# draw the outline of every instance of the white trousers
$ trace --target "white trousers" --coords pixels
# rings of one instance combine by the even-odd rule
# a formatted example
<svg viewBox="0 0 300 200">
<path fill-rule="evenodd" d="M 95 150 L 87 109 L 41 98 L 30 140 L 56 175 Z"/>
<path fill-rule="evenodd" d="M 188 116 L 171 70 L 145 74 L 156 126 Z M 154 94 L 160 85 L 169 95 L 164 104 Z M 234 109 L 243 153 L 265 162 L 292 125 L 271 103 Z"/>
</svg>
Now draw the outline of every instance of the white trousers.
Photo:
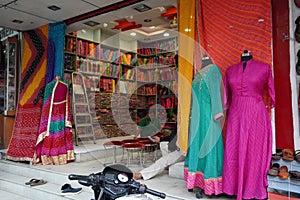
<svg viewBox="0 0 300 200">
<path fill-rule="evenodd" d="M 180 150 L 176 150 L 172 152 L 166 153 L 167 149 L 168 149 L 166 144 L 165 146 L 165 143 L 161 144 L 160 143 L 160 147 L 162 152 L 162 157 L 159 159 L 154 163 L 148 167 L 141 170 L 140 172 L 144 180 L 147 180 L 151 178 L 164 171 L 165 168 L 169 166 L 178 162 L 184 161 L 185 157 L 181 151 Z"/>
</svg>

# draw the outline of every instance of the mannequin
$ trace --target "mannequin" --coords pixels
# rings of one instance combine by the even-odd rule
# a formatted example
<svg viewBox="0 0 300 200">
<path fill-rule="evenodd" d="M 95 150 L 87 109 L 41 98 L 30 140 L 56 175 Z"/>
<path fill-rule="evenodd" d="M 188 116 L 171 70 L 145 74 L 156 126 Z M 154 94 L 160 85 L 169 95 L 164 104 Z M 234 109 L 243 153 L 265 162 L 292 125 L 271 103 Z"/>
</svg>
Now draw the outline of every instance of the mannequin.
<svg viewBox="0 0 300 200">
<path fill-rule="evenodd" d="M 73 143 L 72 138 L 72 120 L 70 100 L 69 92 L 67 84 L 60 80 L 60 76 L 56 75 L 54 80 L 47 84 L 45 91 L 40 124 L 39 133 L 36 144 L 36 153 L 35 164 L 41 163 L 44 165 L 51 164 L 58 165 L 65 164 L 75 159 Z"/>
<path fill-rule="evenodd" d="M 223 148 L 222 133 L 220 119 L 224 116 L 223 112 L 221 96 L 221 88 L 222 76 L 220 68 L 212 63 L 211 59 L 207 56 L 202 57 L 202 67 L 195 75 L 192 84 L 192 100 L 189 130 L 189 145 L 184 165 L 184 179 L 186 182 L 186 187 L 189 192 L 197 191 L 196 194 L 196 198 L 201 198 L 203 194 L 210 195 L 217 195 L 222 193 L 222 177 L 223 155 L 224 150 Z"/>
<path fill-rule="evenodd" d="M 241 60 L 243 63 L 243 72 L 245 70 L 247 63 L 247 61 L 251 60 L 253 58 L 251 54 L 248 50 L 244 50 L 244 52 L 245 53 L 241 54 Z"/>
<path fill-rule="evenodd" d="M 241 58 L 241 62 L 235 64 L 227 68 L 224 80 L 224 86 L 225 90 L 224 99 L 224 109 L 228 111 L 226 126 L 226 135 L 225 144 L 222 187 L 225 194 L 233 195 L 237 195 L 237 200 L 248 199 L 264 199 L 268 197 L 267 188 L 268 184 L 267 177 L 267 173 L 270 165 L 272 150 L 272 129 L 270 116 L 266 107 L 274 108 L 275 104 L 275 95 L 274 82 L 270 65 L 266 63 L 252 59 L 252 55 L 245 51 Z M 266 88 L 271 98 L 270 101 L 265 103 L 263 95 Z M 246 66 L 252 69 L 243 71 L 241 67 Z"/>
<path fill-rule="evenodd" d="M 211 64 L 213 64 L 212 60 L 210 59 L 211 58 L 206 55 L 205 54 L 202 58 L 201 68 L 203 68 Z"/>
</svg>

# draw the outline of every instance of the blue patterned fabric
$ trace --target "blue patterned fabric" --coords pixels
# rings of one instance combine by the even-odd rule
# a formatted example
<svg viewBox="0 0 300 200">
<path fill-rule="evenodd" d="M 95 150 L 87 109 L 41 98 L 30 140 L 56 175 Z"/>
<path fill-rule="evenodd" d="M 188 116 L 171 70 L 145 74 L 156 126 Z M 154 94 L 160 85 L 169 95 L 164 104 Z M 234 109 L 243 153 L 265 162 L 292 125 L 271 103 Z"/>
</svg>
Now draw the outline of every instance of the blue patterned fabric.
<svg viewBox="0 0 300 200">
<path fill-rule="evenodd" d="M 55 52 L 55 58 L 54 65 L 52 81 L 55 76 L 56 76 L 64 77 L 64 39 L 66 28 L 66 26 L 64 22 L 57 22 L 59 23 L 54 23 L 50 24 L 49 35 L 49 40 L 54 42 Z"/>
</svg>

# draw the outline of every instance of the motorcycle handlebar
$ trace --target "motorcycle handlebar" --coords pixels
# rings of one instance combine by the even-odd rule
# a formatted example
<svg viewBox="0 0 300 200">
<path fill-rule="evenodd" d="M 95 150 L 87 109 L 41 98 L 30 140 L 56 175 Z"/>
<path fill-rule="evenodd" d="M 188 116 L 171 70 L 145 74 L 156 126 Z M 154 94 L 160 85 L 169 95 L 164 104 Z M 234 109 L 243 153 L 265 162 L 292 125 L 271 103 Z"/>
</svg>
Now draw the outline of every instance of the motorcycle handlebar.
<svg viewBox="0 0 300 200">
<path fill-rule="evenodd" d="M 146 188 L 146 192 L 153 195 L 157 196 L 164 199 L 166 198 L 166 194 L 164 193 L 159 192 L 148 188 Z"/>
<path fill-rule="evenodd" d="M 71 180 L 78 180 L 80 184 L 87 186 L 96 185 L 101 183 L 102 182 L 110 183 L 112 180 L 107 178 L 102 174 L 90 174 L 89 176 L 81 175 L 71 174 L 67 177 Z M 141 194 L 148 193 L 152 195 L 157 196 L 164 199 L 166 198 L 166 194 L 150 189 L 145 185 L 141 184 L 138 182 L 134 180 L 133 181 L 130 185 L 131 188 L 136 188 Z"/>
<path fill-rule="evenodd" d="M 89 176 L 81 175 L 71 174 L 67 177 L 71 180 L 80 180 L 87 181 L 89 178 Z"/>
</svg>

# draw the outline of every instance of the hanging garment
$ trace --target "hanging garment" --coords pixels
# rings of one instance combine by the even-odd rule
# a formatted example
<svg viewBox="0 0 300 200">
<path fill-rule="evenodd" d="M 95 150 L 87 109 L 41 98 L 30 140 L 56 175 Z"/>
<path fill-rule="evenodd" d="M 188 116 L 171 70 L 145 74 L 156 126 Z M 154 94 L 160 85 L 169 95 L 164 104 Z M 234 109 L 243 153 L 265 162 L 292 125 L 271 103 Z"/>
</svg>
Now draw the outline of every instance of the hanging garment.
<svg viewBox="0 0 300 200">
<path fill-rule="evenodd" d="M 243 72 L 243 61 L 228 68 L 226 72 L 224 84 L 225 88 L 225 109 L 228 109 L 228 114 L 226 134 L 223 173 L 223 191 L 230 195 L 237 195 L 237 199 L 263 199 L 267 198 L 267 192 L 266 188 L 268 184 L 267 179 L 267 172 L 271 161 L 272 133 L 270 117 L 263 99 L 264 89 L 267 85 L 269 94 L 271 98 L 270 106 L 275 107 L 275 100 L 274 83 L 271 70 L 269 65 L 252 59 L 248 61 L 246 67 Z"/>
<path fill-rule="evenodd" d="M 57 165 L 64 164 L 75 159 L 72 138 L 73 137 L 72 132 L 71 116 L 70 101 L 68 86 L 63 82 L 58 80 L 54 80 L 47 85 L 45 90 L 44 99 L 40 124 L 39 133 L 36 145 L 36 158 L 35 162 L 38 163 L 42 162 L 43 165 L 49 164 L 53 164 Z"/>
<path fill-rule="evenodd" d="M 13 129 L 13 133 L 7 152 L 7 159 L 18 161 L 33 161 L 35 148 L 36 139 L 38 134 L 40 120 L 43 101 L 43 97 L 45 86 L 47 56 L 48 32 L 49 25 L 46 25 L 33 30 L 23 32 L 23 50 L 21 71 L 17 110 L 16 111 L 16 117 Z"/>
<path fill-rule="evenodd" d="M 223 157 L 224 150 L 222 136 L 222 131 L 220 123 L 220 119 L 223 115 L 222 103 L 220 94 L 221 90 L 220 85 L 221 87 L 222 75 L 220 70 L 215 64 L 211 64 L 203 68 L 196 74 L 192 84 L 192 102 L 189 133 L 189 144 L 187 156 L 184 165 L 184 177 L 187 189 L 192 189 L 195 187 L 200 187 L 206 195 L 218 194 L 222 193 L 222 179 Z"/>
</svg>

